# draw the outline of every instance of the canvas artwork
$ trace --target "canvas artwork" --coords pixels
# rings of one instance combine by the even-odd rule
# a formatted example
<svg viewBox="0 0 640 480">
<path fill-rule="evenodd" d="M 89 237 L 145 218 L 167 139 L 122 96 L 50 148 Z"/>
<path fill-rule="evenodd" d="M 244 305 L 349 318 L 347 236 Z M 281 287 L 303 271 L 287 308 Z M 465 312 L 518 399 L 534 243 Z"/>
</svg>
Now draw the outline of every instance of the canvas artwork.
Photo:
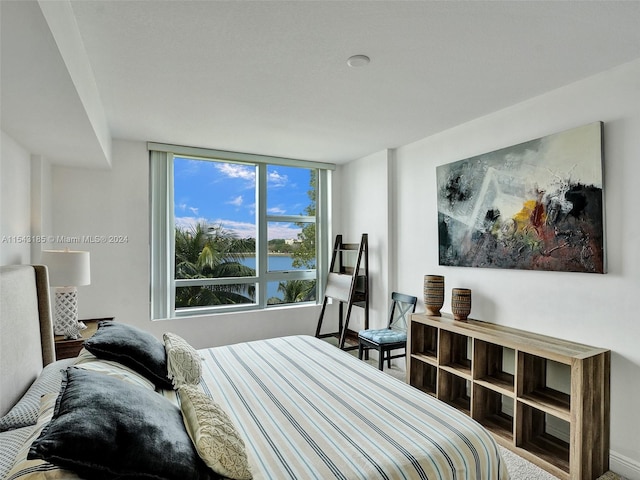
<svg viewBox="0 0 640 480">
<path fill-rule="evenodd" d="M 602 122 L 591 124 L 437 167 L 439 246 L 439 261 L 440 265 L 475 267 L 600 273 L 605 273 L 604 216 L 602 143 Z"/>
</svg>

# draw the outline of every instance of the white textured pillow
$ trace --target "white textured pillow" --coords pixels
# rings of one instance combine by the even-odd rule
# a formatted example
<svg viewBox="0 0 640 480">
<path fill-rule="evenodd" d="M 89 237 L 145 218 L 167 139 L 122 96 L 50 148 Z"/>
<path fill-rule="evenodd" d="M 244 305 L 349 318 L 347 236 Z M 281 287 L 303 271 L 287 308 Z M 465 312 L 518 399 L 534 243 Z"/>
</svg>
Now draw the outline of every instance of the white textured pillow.
<svg viewBox="0 0 640 480">
<path fill-rule="evenodd" d="M 183 385 L 195 385 L 200 382 L 202 371 L 202 359 L 196 350 L 181 337 L 172 333 L 168 332 L 163 335 L 167 360 L 168 378 L 172 380 L 175 389 Z"/>
<path fill-rule="evenodd" d="M 196 386 L 184 385 L 178 391 L 181 403 L 181 409 L 187 431 L 193 442 L 200 457 L 213 471 L 225 477 L 236 480 L 248 480 L 252 477 L 243 441 L 230 418 L 222 408 Z"/>
</svg>

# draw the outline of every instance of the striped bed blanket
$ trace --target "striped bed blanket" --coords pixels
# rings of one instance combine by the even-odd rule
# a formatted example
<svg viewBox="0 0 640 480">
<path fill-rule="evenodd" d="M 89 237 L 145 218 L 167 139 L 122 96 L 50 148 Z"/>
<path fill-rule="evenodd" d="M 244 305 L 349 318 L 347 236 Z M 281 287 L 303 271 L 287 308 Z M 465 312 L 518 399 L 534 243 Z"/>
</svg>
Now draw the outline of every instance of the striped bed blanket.
<svg viewBox="0 0 640 480">
<path fill-rule="evenodd" d="M 508 480 L 506 465 L 492 436 L 475 421 L 446 404 L 380 371 L 349 354 L 313 337 L 292 336 L 199 350 L 204 359 L 202 388 L 225 409 L 244 438 L 255 479 L 407 479 Z"/>
</svg>

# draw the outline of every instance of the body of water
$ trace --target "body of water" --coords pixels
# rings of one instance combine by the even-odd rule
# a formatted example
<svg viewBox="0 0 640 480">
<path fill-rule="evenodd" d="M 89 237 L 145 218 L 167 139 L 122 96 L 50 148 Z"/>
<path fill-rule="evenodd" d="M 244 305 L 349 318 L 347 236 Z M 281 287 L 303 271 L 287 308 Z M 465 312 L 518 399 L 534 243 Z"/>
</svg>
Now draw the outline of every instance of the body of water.
<svg viewBox="0 0 640 480">
<path fill-rule="evenodd" d="M 290 255 L 270 255 L 268 258 L 268 265 L 270 271 L 279 271 L 292 270 L 305 269 L 303 268 L 294 268 L 292 264 L 293 260 Z M 249 256 L 243 258 L 242 264 L 251 268 L 256 269 L 256 256 Z"/>
</svg>

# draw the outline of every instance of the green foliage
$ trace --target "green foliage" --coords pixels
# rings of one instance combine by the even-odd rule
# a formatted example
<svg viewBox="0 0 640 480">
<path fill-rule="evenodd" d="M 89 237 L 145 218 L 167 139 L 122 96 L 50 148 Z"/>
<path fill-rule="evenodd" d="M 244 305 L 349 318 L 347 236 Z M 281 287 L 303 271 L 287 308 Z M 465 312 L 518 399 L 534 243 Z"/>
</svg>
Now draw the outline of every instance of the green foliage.
<svg viewBox="0 0 640 480">
<path fill-rule="evenodd" d="M 272 253 L 278 253 L 289 254 L 295 251 L 297 247 L 294 245 L 287 244 L 285 239 L 273 239 L 268 241 L 268 251 Z"/>
<path fill-rule="evenodd" d="M 296 223 L 302 229 L 298 236 L 300 243 L 296 244 L 298 248 L 292 253 L 293 262 L 293 266 L 297 268 L 302 267 L 312 269 L 316 268 L 316 223 Z M 310 201 L 308 205 L 303 211 L 306 216 L 316 216 L 317 184 L 317 170 L 313 169 L 310 175 L 310 187 L 307 193 Z"/>
<path fill-rule="evenodd" d="M 271 305 L 276 304 L 283 304 L 310 301 L 315 299 L 315 286 L 316 282 L 313 280 L 288 280 L 290 281 L 280 282 L 278 288 L 279 292 L 283 293 L 284 297 L 282 300 L 277 297 L 270 298 L 267 303 Z"/>
<path fill-rule="evenodd" d="M 198 224 L 189 229 L 175 228 L 175 279 L 192 279 L 255 276 L 255 270 L 245 266 L 241 262 L 244 253 L 255 253 L 255 239 L 237 239 L 234 234 L 225 230 L 219 225 L 209 227 L 204 224 Z M 255 296 L 255 289 L 253 285 L 219 285 L 184 287 L 176 288 L 175 308 L 184 307 L 252 303 Z"/>
</svg>

